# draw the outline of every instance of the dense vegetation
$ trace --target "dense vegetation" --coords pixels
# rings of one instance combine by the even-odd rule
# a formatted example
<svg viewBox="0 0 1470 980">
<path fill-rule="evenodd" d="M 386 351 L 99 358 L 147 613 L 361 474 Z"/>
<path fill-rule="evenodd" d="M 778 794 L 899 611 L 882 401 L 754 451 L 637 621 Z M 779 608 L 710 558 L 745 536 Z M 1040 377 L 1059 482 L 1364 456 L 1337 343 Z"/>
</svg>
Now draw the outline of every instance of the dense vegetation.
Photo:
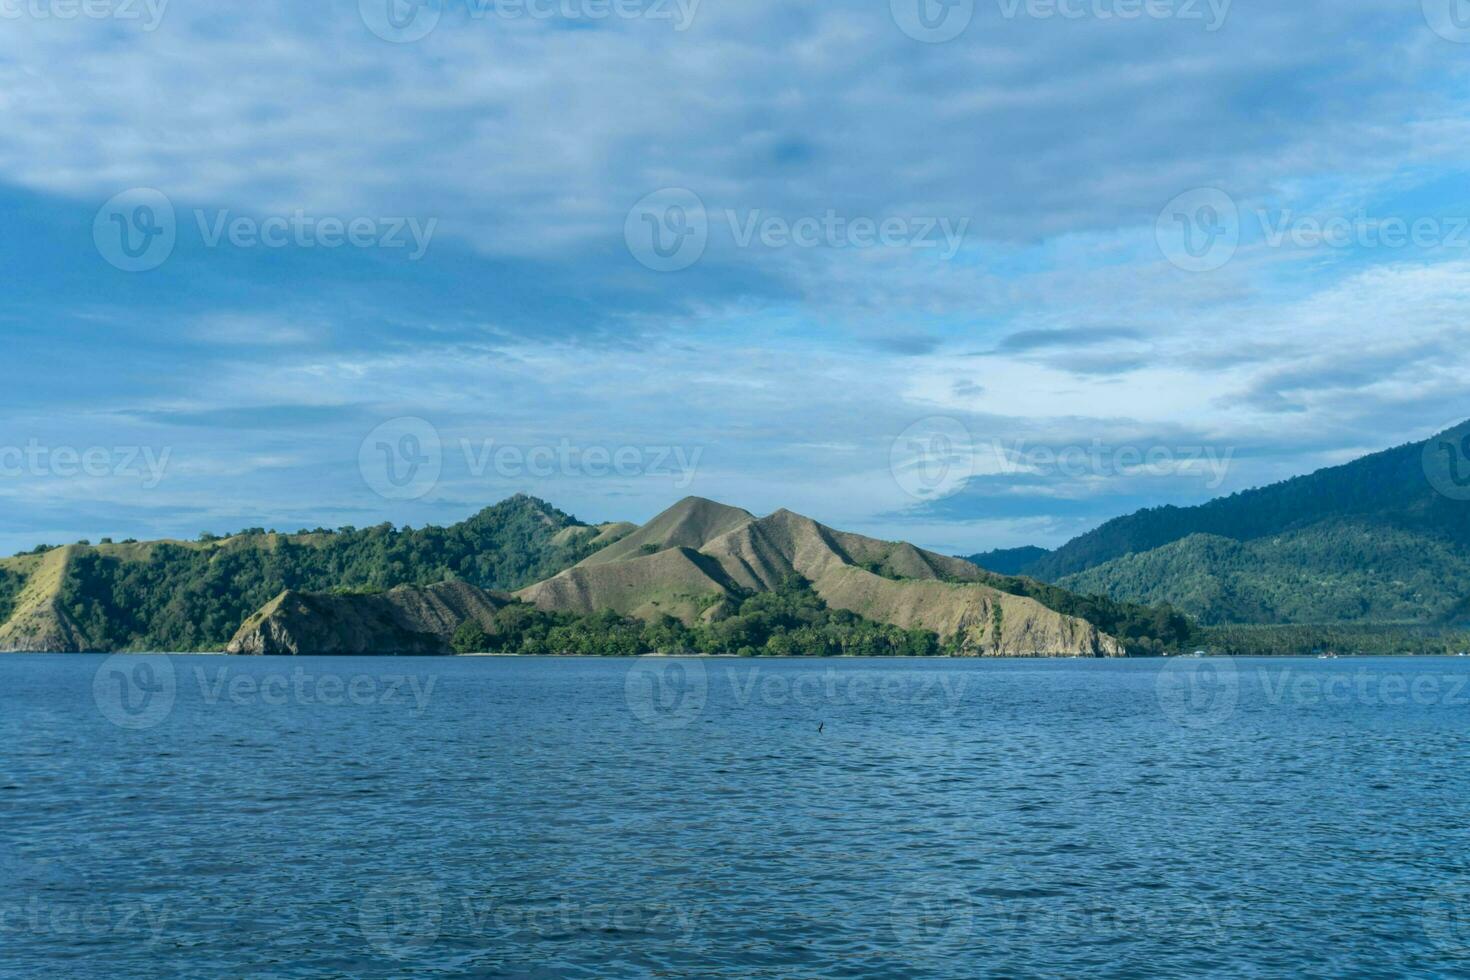
<svg viewBox="0 0 1470 980">
<path fill-rule="evenodd" d="M 1245 656 L 1312 655 L 1330 651 L 1343 655 L 1451 655 L 1470 650 L 1470 631 L 1414 627 L 1341 624 L 1324 625 L 1266 626 L 1226 626 L 1202 630 L 1199 636 L 1199 645 L 1212 653 Z"/>
<path fill-rule="evenodd" d="M 85 549 L 70 562 L 61 592 L 63 606 L 98 649 L 202 650 L 223 648 L 244 619 L 285 589 L 371 591 L 407 584 L 426 585 L 457 578 L 486 589 L 515 589 L 553 574 L 591 553 L 594 532 L 544 502 L 519 495 L 451 527 L 399 528 L 388 526 L 283 536 L 259 530 L 199 545 L 155 544 L 140 554 Z M 557 538 L 565 528 L 578 528 L 581 532 Z"/>
<path fill-rule="evenodd" d="M 1379 523 L 1336 520 L 1273 537 L 1241 543 L 1215 535 L 1196 535 L 1143 554 L 1129 556 L 1060 580 L 1062 587 L 1144 602 L 1171 602 L 1206 625 L 1233 623 L 1279 624 L 1336 622 L 1451 623 L 1464 620 L 1470 591 L 1470 552 L 1444 539 Z"/>
<path fill-rule="evenodd" d="M 0 624 L 7 620 L 13 612 L 17 596 L 24 584 L 25 580 L 23 576 L 0 568 Z"/>
<path fill-rule="evenodd" d="M 1166 603 L 1151 606 L 1119 601 L 1102 594 L 1085 594 L 1029 578 L 996 574 L 990 570 L 982 569 L 981 583 L 1004 593 L 1032 599 L 1052 611 L 1082 619 L 1122 642 L 1130 656 L 1157 656 L 1181 651 L 1192 643 L 1196 628 L 1189 618 Z M 899 581 L 902 577 L 879 565 L 870 565 L 867 570 Z M 993 611 L 993 629 L 998 636 L 1002 628 L 1002 611 L 998 605 Z M 956 584 L 967 584 L 967 579 L 951 578 L 946 580 Z"/>
<path fill-rule="evenodd" d="M 1122 642 L 1131 656 L 1154 656 L 1180 651 L 1194 642 L 1195 627 L 1189 618 L 1165 603 L 1147 606 L 1118 601 L 1103 595 L 1083 594 L 1028 578 L 992 575 L 986 577 L 985 583 L 1006 593 L 1030 598 L 1055 611 L 1083 619 Z"/>
<path fill-rule="evenodd" d="M 466 623 L 455 636 L 453 645 L 458 652 L 634 656 L 651 653 L 731 653 L 747 656 L 934 656 L 946 652 L 935 634 L 874 623 L 849 612 L 830 609 L 803 579 L 791 578 L 775 591 L 744 596 L 733 614 L 716 622 L 688 627 L 668 616 L 650 624 L 609 613 L 587 615 L 543 612 L 522 603 L 500 609 L 489 629 L 477 623 Z"/>
<path fill-rule="evenodd" d="M 1425 458 L 1444 438 L 1436 436 L 1427 455 L 1425 442 L 1404 446 L 1264 488 L 1234 494 L 1194 508 L 1160 507 L 1117 518 L 1049 553 L 1017 549 L 974 556 L 977 565 L 1017 568 L 1017 573 L 1057 584 L 1068 592 L 1178 610 L 1204 625 L 1353 623 L 1447 627 L 1470 622 L 1470 504 L 1439 493 L 1426 474 Z M 1099 616 L 1107 614 L 1052 606 L 1082 615 L 1118 636 Z"/>
<path fill-rule="evenodd" d="M 1371 455 L 1342 466 L 1326 469 L 1267 487 L 1238 493 L 1191 508 L 1161 507 L 1114 519 L 1043 557 L 1025 569 L 1025 573 L 1051 582 L 1130 554 L 1140 554 L 1196 534 L 1208 534 L 1245 542 L 1298 530 L 1325 521 L 1346 519 L 1401 531 L 1423 534 L 1458 545 L 1470 545 L 1470 505 L 1440 496 L 1426 479 L 1423 463 L 1423 442 Z"/>
</svg>

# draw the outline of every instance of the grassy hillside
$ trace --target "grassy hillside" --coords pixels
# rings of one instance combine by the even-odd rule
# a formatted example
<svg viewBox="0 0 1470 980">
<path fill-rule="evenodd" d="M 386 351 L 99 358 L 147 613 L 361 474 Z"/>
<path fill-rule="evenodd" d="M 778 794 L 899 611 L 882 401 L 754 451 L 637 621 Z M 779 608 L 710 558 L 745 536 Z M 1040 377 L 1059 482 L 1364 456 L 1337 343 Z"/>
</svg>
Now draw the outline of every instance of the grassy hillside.
<svg viewBox="0 0 1470 980">
<path fill-rule="evenodd" d="M 66 645 L 105 650 L 221 650 L 245 618 L 285 591 L 376 590 L 457 579 L 488 589 L 513 589 L 557 572 L 616 539 L 616 530 L 586 526 L 541 500 L 519 495 L 452 526 L 401 530 L 388 525 L 286 535 L 259 531 L 192 542 L 174 541 L 77 546 L 0 561 L 0 572 L 26 577 L 19 607 L 0 631 L 0 648 L 47 648 L 47 639 L 70 637 Z"/>
<path fill-rule="evenodd" d="M 1072 590 L 1025 577 L 987 575 L 981 580 L 1001 591 L 1030 598 L 1057 612 L 1083 619 L 1122 642 L 1133 656 L 1147 655 L 1154 656 L 1182 650 L 1195 644 L 1197 629 L 1190 619 L 1164 599 L 1151 604 L 1124 601 L 1090 590 Z"/>
<path fill-rule="evenodd" d="M 961 650 L 991 654 L 1060 653 L 1120 649 L 1113 637 L 1126 636 L 1131 652 L 1149 653 L 1178 648 L 1188 641 L 1191 624 L 1170 610 L 1146 610 L 1107 600 L 1072 595 L 1059 587 L 991 574 L 966 561 L 924 551 L 906 543 L 882 541 L 839 531 L 785 510 L 760 519 L 745 511 L 690 497 L 622 540 L 561 574 L 522 591 L 519 597 L 545 611 L 588 615 L 607 610 L 648 621 L 670 616 L 689 629 L 722 622 L 751 595 L 775 591 L 792 578 L 803 580 L 828 607 L 902 629 L 932 633 Z"/>
<path fill-rule="evenodd" d="M 249 619 L 231 644 L 231 652 L 258 654 L 339 653 L 503 653 L 529 655 L 635 656 L 644 654 L 729 653 L 750 656 L 932 656 L 945 652 L 936 634 L 870 622 L 851 613 L 830 608 L 805 582 L 795 577 L 771 591 L 742 597 L 726 618 L 688 626 L 667 615 L 644 620 L 607 611 L 589 614 L 547 611 L 475 589 L 463 583 L 447 583 L 425 589 L 405 587 L 378 594 L 345 596 L 287 593 Z"/>
</svg>

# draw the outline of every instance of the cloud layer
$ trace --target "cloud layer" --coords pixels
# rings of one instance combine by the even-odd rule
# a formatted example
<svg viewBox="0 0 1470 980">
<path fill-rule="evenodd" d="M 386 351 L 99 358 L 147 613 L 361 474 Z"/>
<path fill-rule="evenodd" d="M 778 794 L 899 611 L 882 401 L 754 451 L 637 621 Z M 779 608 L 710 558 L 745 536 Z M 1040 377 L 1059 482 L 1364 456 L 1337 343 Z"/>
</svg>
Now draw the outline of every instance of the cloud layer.
<svg viewBox="0 0 1470 980">
<path fill-rule="evenodd" d="M 1122 510 L 1157 502 L 1192 502 L 1423 435 L 1463 414 L 1467 249 L 1454 227 L 1470 210 L 1464 184 L 1466 47 L 1436 33 L 1418 4 L 1370 0 L 1153 5 L 1176 15 L 1125 19 L 1129 4 L 976 2 L 962 32 L 941 44 L 916 40 L 918 2 L 866 3 L 454 3 L 192 4 L 179 0 L 101 18 L 61 19 L 62 5 L 29 4 L 0 31 L 0 191 L 12 231 L 0 243 L 8 274 L 3 317 L 13 375 L 1 396 L 4 446 L 169 448 L 167 477 L 151 488 L 118 473 L 79 477 L 28 464 L 0 478 L 7 517 L 0 548 L 98 534 L 187 534 L 247 525 L 450 520 L 516 489 L 541 493 L 588 518 L 644 518 L 687 491 L 761 509 L 791 505 L 836 522 L 956 551 L 1059 540 Z M 359 447 L 377 424 L 396 417 L 425 418 L 443 440 L 443 478 L 430 494 L 385 500 L 359 472 Z M 484 445 L 699 451 L 691 480 L 638 468 L 596 475 L 560 463 L 553 473 L 469 465 Z M 171 251 L 147 271 L 126 272 L 98 234 L 146 230 L 135 210 L 98 216 L 106 201 L 135 187 L 158 190 L 173 213 Z M 906 485 L 896 440 L 953 424 L 970 436 L 969 478 L 935 489 Z M 636 204 L 671 187 L 693 196 L 691 208 L 653 212 L 647 231 L 699 246 L 654 271 Z M 1229 454 L 1226 476 L 1117 464 L 1122 447 Z M 1016 448 L 1089 449 L 1101 443 L 1112 461 L 1099 469 L 1005 464 Z M 1397 248 L 1360 229 L 1433 221 L 1433 233 Z M 406 223 L 433 229 L 422 253 L 384 245 Z M 1351 218 L 1343 243 L 1313 244 L 1302 229 Z M 360 242 L 322 243 L 358 221 Z"/>
</svg>

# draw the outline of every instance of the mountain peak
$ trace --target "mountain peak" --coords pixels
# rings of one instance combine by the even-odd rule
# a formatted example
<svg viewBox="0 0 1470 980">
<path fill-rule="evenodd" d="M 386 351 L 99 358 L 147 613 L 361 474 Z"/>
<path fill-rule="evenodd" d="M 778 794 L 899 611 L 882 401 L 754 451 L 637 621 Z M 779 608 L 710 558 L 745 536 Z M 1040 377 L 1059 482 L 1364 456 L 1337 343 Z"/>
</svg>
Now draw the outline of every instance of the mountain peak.
<svg viewBox="0 0 1470 980">
<path fill-rule="evenodd" d="M 690 496 L 682 499 L 621 540 L 593 554 L 581 564 L 587 565 L 604 564 L 644 554 L 682 547 L 700 550 L 710 541 L 740 526 L 755 521 L 754 515 L 742 509 L 697 496 Z"/>
</svg>

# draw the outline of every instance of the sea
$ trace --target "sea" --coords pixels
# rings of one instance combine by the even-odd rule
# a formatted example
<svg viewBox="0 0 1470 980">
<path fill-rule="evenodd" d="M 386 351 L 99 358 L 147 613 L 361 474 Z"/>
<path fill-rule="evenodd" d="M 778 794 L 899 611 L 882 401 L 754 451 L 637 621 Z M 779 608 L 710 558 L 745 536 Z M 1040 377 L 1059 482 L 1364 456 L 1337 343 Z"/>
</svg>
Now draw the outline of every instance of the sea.
<svg viewBox="0 0 1470 980">
<path fill-rule="evenodd" d="M 919 978 L 1028 977 L 1470 977 L 1470 659 L 871 660 L 684 658 L 256 658 L 15 654 L 0 657 L 0 977 L 528 977 Z"/>
</svg>

